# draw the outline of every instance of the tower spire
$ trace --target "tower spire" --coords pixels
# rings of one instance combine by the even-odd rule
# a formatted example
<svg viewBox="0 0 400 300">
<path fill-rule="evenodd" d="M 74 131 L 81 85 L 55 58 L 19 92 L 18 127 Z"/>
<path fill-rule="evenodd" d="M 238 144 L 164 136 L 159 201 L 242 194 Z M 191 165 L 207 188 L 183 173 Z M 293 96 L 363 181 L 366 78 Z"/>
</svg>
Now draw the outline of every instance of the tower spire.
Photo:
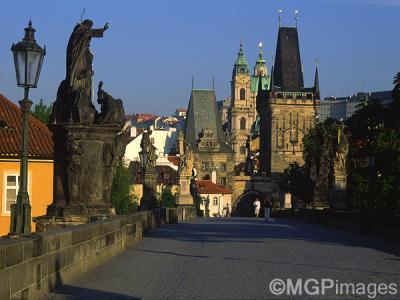
<svg viewBox="0 0 400 300">
<path fill-rule="evenodd" d="M 279 29 L 281 27 L 282 15 L 283 10 L 281 9 L 279 9 L 278 11 L 278 15 Z"/>
<path fill-rule="evenodd" d="M 194 89 L 194 75 L 192 75 L 192 92 Z"/>
<path fill-rule="evenodd" d="M 320 88 L 319 81 L 318 64 L 318 59 L 316 59 L 316 68 L 315 72 L 314 87 L 315 94 L 316 94 L 319 99 L 320 96 Z"/>
<path fill-rule="evenodd" d="M 237 59 L 234 65 L 234 74 L 240 74 L 238 73 L 244 74 L 248 74 L 249 72 L 249 68 L 246 59 L 244 55 L 243 46 L 243 39 L 241 39 L 240 42 L 240 46 L 238 54 Z"/>
</svg>

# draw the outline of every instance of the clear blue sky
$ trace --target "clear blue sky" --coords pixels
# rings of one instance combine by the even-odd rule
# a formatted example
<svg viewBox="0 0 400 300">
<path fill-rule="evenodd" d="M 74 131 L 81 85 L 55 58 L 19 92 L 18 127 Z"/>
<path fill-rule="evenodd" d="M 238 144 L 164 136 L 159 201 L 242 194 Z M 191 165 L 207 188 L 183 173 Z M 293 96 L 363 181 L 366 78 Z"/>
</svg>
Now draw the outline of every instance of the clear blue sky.
<svg viewBox="0 0 400 300">
<path fill-rule="evenodd" d="M 240 38 L 243 38 L 246 58 L 252 68 L 257 57 L 259 40 L 264 43 L 264 52 L 270 69 L 271 63 L 271 52 L 275 50 L 278 23 L 276 10 L 283 9 L 283 25 L 294 26 L 293 10 L 298 9 L 300 13 L 299 31 L 306 86 L 312 86 L 316 55 L 319 61 L 321 88 L 323 96 L 346 96 L 361 90 L 368 91 L 392 89 L 392 78 L 400 68 L 400 43 L 398 27 L 400 12 L 400 0 L 215 0 L 101 1 L 68 1 L 43 0 L 39 1 L 3 1 L 0 22 L 0 92 L 15 102 L 22 97 L 24 91 L 16 86 L 15 74 L 10 47 L 13 42 L 18 42 L 23 36 L 23 29 L 31 18 L 36 31 L 37 43 L 48 47 L 38 87 L 32 90 L 30 98 L 37 103 L 42 97 L 47 104 L 54 101 L 59 83 L 65 76 L 65 53 L 68 39 L 84 8 L 86 12 L 85 17 L 94 20 L 94 27 L 102 27 L 107 20 L 111 24 L 103 39 L 93 39 L 91 49 L 94 57 L 95 87 L 100 79 L 104 81 L 104 89 L 117 98 L 123 98 L 126 112 L 149 112 L 161 114 L 169 114 L 179 107 L 187 107 L 191 88 L 191 75 L 195 75 L 195 88 L 211 88 L 213 74 L 215 78 L 215 88 L 219 101 L 229 95 L 232 68 L 237 55 Z"/>
</svg>

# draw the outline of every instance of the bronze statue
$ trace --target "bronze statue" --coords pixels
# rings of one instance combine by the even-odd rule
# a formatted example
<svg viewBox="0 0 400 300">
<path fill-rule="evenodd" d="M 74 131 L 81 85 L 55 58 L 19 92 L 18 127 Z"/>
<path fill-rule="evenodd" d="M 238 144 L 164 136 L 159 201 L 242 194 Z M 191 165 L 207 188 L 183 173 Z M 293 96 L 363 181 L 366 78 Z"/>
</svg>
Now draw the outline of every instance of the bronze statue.
<svg viewBox="0 0 400 300">
<path fill-rule="evenodd" d="M 60 123 L 84 123 L 89 124 L 93 123 L 96 111 L 91 99 L 91 92 L 93 72 L 92 67 L 93 56 L 90 50 L 90 42 L 93 37 L 101 38 L 104 32 L 109 28 L 107 22 L 102 29 L 92 29 L 93 22 L 87 19 L 76 25 L 70 37 L 67 48 L 66 67 L 66 77 L 61 83 L 58 89 L 56 102 L 54 104 L 51 119 L 51 123 L 55 124 Z"/>
</svg>

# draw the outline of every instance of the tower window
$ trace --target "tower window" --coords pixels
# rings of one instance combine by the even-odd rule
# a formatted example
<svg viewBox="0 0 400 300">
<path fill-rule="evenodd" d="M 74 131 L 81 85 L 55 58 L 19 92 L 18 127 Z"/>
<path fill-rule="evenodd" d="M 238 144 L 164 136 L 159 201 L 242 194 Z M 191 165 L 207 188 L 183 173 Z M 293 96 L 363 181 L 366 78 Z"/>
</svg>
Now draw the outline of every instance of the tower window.
<svg viewBox="0 0 400 300">
<path fill-rule="evenodd" d="M 246 94 L 245 90 L 246 89 L 242 88 L 240 90 L 240 100 L 245 100 Z"/>
<path fill-rule="evenodd" d="M 245 146 L 241 146 L 240 149 L 240 154 L 245 155 L 246 153 L 246 147 Z"/>
<path fill-rule="evenodd" d="M 240 130 L 245 130 L 246 128 L 246 120 L 243 116 L 240 120 Z"/>
</svg>

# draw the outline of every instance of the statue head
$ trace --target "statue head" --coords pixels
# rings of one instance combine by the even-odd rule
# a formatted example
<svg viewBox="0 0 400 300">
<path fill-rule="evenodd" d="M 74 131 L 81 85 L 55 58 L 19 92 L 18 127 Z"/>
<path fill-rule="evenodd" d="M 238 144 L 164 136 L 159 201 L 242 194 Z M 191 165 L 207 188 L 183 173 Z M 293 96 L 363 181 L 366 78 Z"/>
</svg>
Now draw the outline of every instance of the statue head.
<svg viewBox="0 0 400 300">
<path fill-rule="evenodd" d="M 81 23 L 84 27 L 91 28 L 92 28 L 93 24 L 93 23 L 90 19 L 86 19 Z"/>
</svg>

